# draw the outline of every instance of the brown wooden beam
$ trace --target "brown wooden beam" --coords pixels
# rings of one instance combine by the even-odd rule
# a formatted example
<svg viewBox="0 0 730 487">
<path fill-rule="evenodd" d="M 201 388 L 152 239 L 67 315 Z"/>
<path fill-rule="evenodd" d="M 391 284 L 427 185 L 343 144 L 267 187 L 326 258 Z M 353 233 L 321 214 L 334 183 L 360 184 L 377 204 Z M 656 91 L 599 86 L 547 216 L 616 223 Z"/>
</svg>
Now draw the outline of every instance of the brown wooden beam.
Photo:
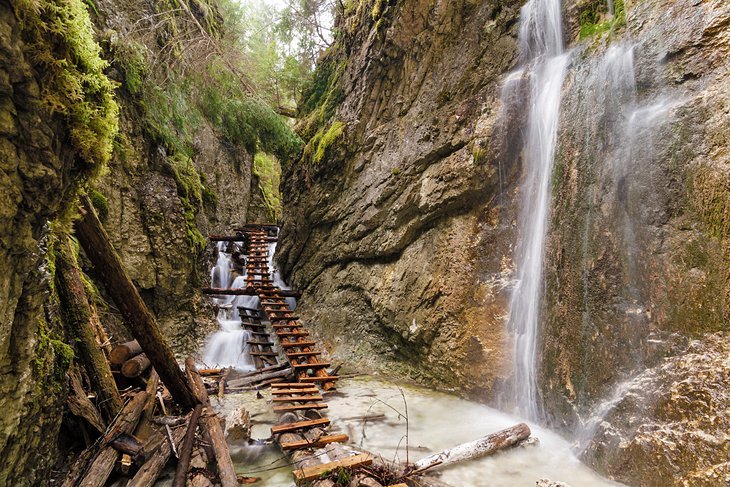
<svg viewBox="0 0 730 487">
<path fill-rule="evenodd" d="M 217 288 L 203 288 L 201 293 L 208 295 L 244 295 L 257 296 L 260 294 L 258 288 L 250 287 L 237 289 Z M 278 290 L 276 293 L 283 297 L 301 298 L 302 293 L 298 291 L 288 290 Z"/>
</svg>

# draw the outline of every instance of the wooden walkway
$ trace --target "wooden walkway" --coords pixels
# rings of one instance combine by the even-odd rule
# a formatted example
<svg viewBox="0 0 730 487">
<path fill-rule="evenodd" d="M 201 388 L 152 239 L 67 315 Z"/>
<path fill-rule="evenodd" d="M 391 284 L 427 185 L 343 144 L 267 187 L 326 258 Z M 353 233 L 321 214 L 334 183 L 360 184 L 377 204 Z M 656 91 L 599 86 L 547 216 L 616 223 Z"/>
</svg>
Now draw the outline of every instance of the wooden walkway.
<svg viewBox="0 0 730 487">
<path fill-rule="evenodd" d="M 246 290 L 238 290 L 235 294 L 256 294 L 259 299 L 258 309 L 238 307 L 244 329 L 249 330 L 255 339 L 249 341 L 250 351 L 257 369 L 270 370 L 278 366 L 289 366 L 292 371 L 291 377 L 280 382 L 271 382 L 273 412 L 281 413 L 280 424 L 271 428 L 272 434 L 283 451 L 287 453 L 297 466 L 293 473 L 297 482 L 309 482 L 318 478 L 324 473 L 342 467 L 355 469 L 372 463 L 372 458 L 366 454 L 351 455 L 347 452 L 338 456 L 330 454 L 334 461 L 321 463 L 317 450 L 330 445 L 347 442 L 350 438 L 343 434 L 329 434 L 330 420 L 323 416 L 328 407 L 322 393 L 334 389 L 338 377 L 329 373 L 330 362 L 323 361 L 316 342 L 287 303 L 287 298 L 300 294 L 282 289 L 273 281 L 270 265 L 269 244 L 277 242 L 278 228 L 264 225 L 248 225 L 236 230 L 236 236 L 211 236 L 211 241 L 242 242 L 246 248 Z M 236 290 L 205 289 L 205 294 L 232 293 Z"/>
</svg>

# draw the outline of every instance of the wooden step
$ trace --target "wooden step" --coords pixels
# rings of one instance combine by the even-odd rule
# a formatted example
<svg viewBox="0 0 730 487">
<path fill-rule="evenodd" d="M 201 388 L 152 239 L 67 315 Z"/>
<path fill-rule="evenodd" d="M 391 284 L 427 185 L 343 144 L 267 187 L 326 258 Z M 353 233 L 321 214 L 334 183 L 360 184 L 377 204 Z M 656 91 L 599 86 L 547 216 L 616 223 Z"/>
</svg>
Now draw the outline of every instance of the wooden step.
<svg viewBox="0 0 730 487">
<path fill-rule="evenodd" d="M 371 465 L 374 460 L 370 454 L 364 453 L 327 463 L 294 470 L 293 473 L 298 484 L 301 482 L 306 482 L 317 479 L 324 473 L 336 470 L 339 468 L 348 469 L 355 469 L 359 467 Z"/>
<path fill-rule="evenodd" d="M 270 346 L 273 346 L 274 344 L 273 342 L 265 341 L 248 340 L 250 341 L 246 342 L 250 345 Z"/>
<path fill-rule="evenodd" d="M 305 347 L 311 347 L 317 344 L 313 341 L 298 341 L 296 342 L 282 342 L 280 343 L 283 348 Z"/>
<path fill-rule="evenodd" d="M 293 383 L 275 383 L 271 384 L 272 389 L 273 388 L 309 388 L 314 387 L 310 384 L 306 384 L 299 382 L 295 382 Z"/>
<path fill-rule="evenodd" d="M 252 356 L 273 357 L 279 356 L 278 355 L 278 353 L 274 352 L 262 352 L 252 351 L 248 353 Z"/>
<path fill-rule="evenodd" d="M 317 427 L 325 427 L 330 424 L 330 420 L 327 418 L 318 419 L 285 424 L 272 427 L 271 430 L 272 435 L 296 431 L 304 429 L 309 429 Z"/>
<path fill-rule="evenodd" d="M 320 377 L 316 376 L 314 377 L 306 377 L 300 378 L 300 381 L 303 382 L 313 383 L 314 382 L 332 382 L 337 380 L 340 378 L 337 376 L 330 376 Z"/>
<path fill-rule="evenodd" d="M 324 398 L 320 395 L 301 395 L 299 396 L 294 396 L 276 397 L 272 398 L 272 402 L 292 403 L 293 402 L 315 402 L 320 401 Z"/>
<path fill-rule="evenodd" d="M 328 362 L 322 362 L 320 363 L 315 363 L 293 364 L 294 369 L 296 370 L 319 369 L 326 368 L 332 365 Z"/>
<path fill-rule="evenodd" d="M 311 334 L 310 333 L 306 331 L 295 331 L 287 332 L 278 330 L 275 332 L 278 337 L 291 337 L 308 336 Z"/>
<path fill-rule="evenodd" d="M 284 406 L 274 406 L 273 409 L 274 412 L 289 412 L 307 410 L 311 409 L 316 410 L 327 409 L 328 405 L 324 403 L 314 403 L 312 404 L 286 405 Z"/>
<path fill-rule="evenodd" d="M 324 436 L 312 441 L 306 440 L 281 443 L 280 446 L 285 451 L 297 450 L 307 448 L 320 448 L 332 443 L 343 443 L 349 441 L 348 435 L 343 434 Z"/>
<path fill-rule="evenodd" d="M 270 317 L 269 320 L 270 322 L 285 321 L 296 321 L 300 319 L 298 316 L 293 316 L 289 317 Z"/>
<path fill-rule="evenodd" d="M 316 387 L 310 387 L 312 388 L 290 389 L 273 389 L 271 392 L 272 396 L 281 395 L 293 395 L 300 394 L 304 395 L 315 394 L 319 393 L 319 389 Z"/>
<path fill-rule="evenodd" d="M 242 323 L 243 328 L 244 327 L 247 327 L 259 329 L 263 329 L 266 328 L 266 325 L 259 323 Z"/>
<path fill-rule="evenodd" d="M 272 326 L 275 330 L 280 329 L 294 328 L 298 328 L 304 326 L 300 323 L 294 323 L 292 324 L 272 324 Z"/>
<path fill-rule="evenodd" d="M 321 352 L 317 351 L 308 351 L 304 352 L 290 352 L 286 353 L 286 356 L 291 358 L 302 357 L 308 357 L 321 355 Z"/>
</svg>

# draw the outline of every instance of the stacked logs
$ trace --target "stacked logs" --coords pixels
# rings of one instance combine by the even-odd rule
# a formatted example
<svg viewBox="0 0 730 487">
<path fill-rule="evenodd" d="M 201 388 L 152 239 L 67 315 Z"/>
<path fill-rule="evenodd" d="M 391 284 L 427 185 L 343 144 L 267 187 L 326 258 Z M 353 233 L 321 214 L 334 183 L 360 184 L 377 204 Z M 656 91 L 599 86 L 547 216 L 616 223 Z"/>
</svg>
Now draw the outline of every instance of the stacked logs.
<svg viewBox="0 0 730 487">
<path fill-rule="evenodd" d="M 212 409 L 202 380 L 190 358 L 183 373 L 152 315 L 129 278 L 88 200 L 82 198 L 81 219 L 76 222 L 76 235 L 81 246 L 106 288 L 121 313 L 129 333 L 134 339 L 111 348 L 91 299 L 87 295 L 71 241 L 60 247 L 57 274 L 61 304 L 69 335 L 77 338 L 78 360 L 69 373 L 68 419 L 81 427 L 73 431 L 80 431 L 86 446 L 71 463 L 61 486 L 101 487 L 116 479 L 128 487 L 154 486 L 174 456 L 177 460 L 174 485 L 235 487 L 238 482 L 218 417 Z"/>
</svg>

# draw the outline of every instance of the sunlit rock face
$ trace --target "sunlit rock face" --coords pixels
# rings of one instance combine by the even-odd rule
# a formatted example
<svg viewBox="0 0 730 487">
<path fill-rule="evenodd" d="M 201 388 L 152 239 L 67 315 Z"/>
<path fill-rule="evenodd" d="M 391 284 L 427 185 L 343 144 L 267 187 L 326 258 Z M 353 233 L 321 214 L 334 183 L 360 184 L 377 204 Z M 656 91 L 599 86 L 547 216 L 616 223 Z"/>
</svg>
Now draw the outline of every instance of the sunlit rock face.
<svg viewBox="0 0 730 487">
<path fill-rule="evenodd" d="M 397 3 L 379 21 L 343 24 L 345 46 L 339 59 L 341 100 L 332 118 L 345 124 L 343 135 L 317 164 L 305 161 L 290 167 L 285 180 L 285 214 L 278 262 L 294 286 L 305 291 L 301 313 L 339 356 L 393 372 L 402 373 L 489 400 L 501 378 L 510 375 L 509 340 L 504 328 L 515 266 L 512 260 L 518 238 L 516 197 L 521 177 L 524 113 L 502 96 L 500 84 L 518 64 L 516 41 L 519 4 L 503 4 L 499 11 L 489 2 L 442 2 L 430 10 L 421 2 Z M 608 35 L 579 38 L 581 12 L 596 1 L 564 2 L 565 37 L 572 56 L 563 88 L 547 242 L 537 378 L 547 423 L 564 432 L 590 438 L 596 412 L 610 415 L 614 392 L 645 371 L 682 358 L 688 345 L 714 347 L 730 324 L 730 161 L 728 140 L 730 5 L 723 1 L 655 0 L 625 3 L 627 24 Z M 608 458 L 637 465 L 622 479 L 636 485 L 651 481 L 652 468 L 662 469 L 662 479 L 677 474 L 668 466 L 684 454 L 670 444 L 656 443 L 652 454 L 666 459 L 638 466 L 639 450 L 596 439 L 607 446 L 590 460 L 601 472 L 614 473 Z M 648 405 L 634 420 L 655 428 L 669 417 Z M 717 450 L 698 448 L 697 468 L 688 466 L 688 476 L 715 462 Z M 670 381 L 647 382 L 657 397 L 672 397 Z M 692 367 L 679 367 L 672 373 L 679 381 L 691 377 Z M 626 439 L 634 436 L 620 420 L 613 426 Z M 681 401 L 670 407 L 692 414 Z M 727 396 L 716 395 L 718 403 L 727 409 Z"/>
<path fill-rule="evenodd" d="M 416 1 L 388 7 L 377 21 L 373 20 L 367 3 L 362 18 L 348 20 L 342 28 L 349 31 L 336 62 L 344 68 L 340 86 L 344 97 L 334 118 L 346 124 L 342 138 L 328 150 L 326 159 L 318 164 L 294 164 L 284 178 L 285 213 L 277 260 L 292 285 L 305 290 L 302 313 L 341 356 L 401 371 L 446 387 L 459 386 L 475 394 L 490 388 L 501 369 L 503 358 L 503 322 L 511 263 L 513 196 L 517 167 L 500 163 L 498 155 L 515 148 L 494 135 L 500 129 L 500 76 L 517 63 L 516 22 L 520 2 L 439 2 Z"/>
<path fill-rule="evenodd" d="M 682 354 L 663 360 L 656 366 L 644 372 L 623 387 L 621 396 L 600 423 L 595 426 L 595 431 L 583 454 L 584 459 L 617 480 L 631 484 L 658 486 L 679 485 L 704 486 L 717 486 L 730 484 L 730 410 L 727 406 L 730 402 L 730 337 L 726 332 L 704 335 L 701 340 L 693 341 Z"/>
</svg>

